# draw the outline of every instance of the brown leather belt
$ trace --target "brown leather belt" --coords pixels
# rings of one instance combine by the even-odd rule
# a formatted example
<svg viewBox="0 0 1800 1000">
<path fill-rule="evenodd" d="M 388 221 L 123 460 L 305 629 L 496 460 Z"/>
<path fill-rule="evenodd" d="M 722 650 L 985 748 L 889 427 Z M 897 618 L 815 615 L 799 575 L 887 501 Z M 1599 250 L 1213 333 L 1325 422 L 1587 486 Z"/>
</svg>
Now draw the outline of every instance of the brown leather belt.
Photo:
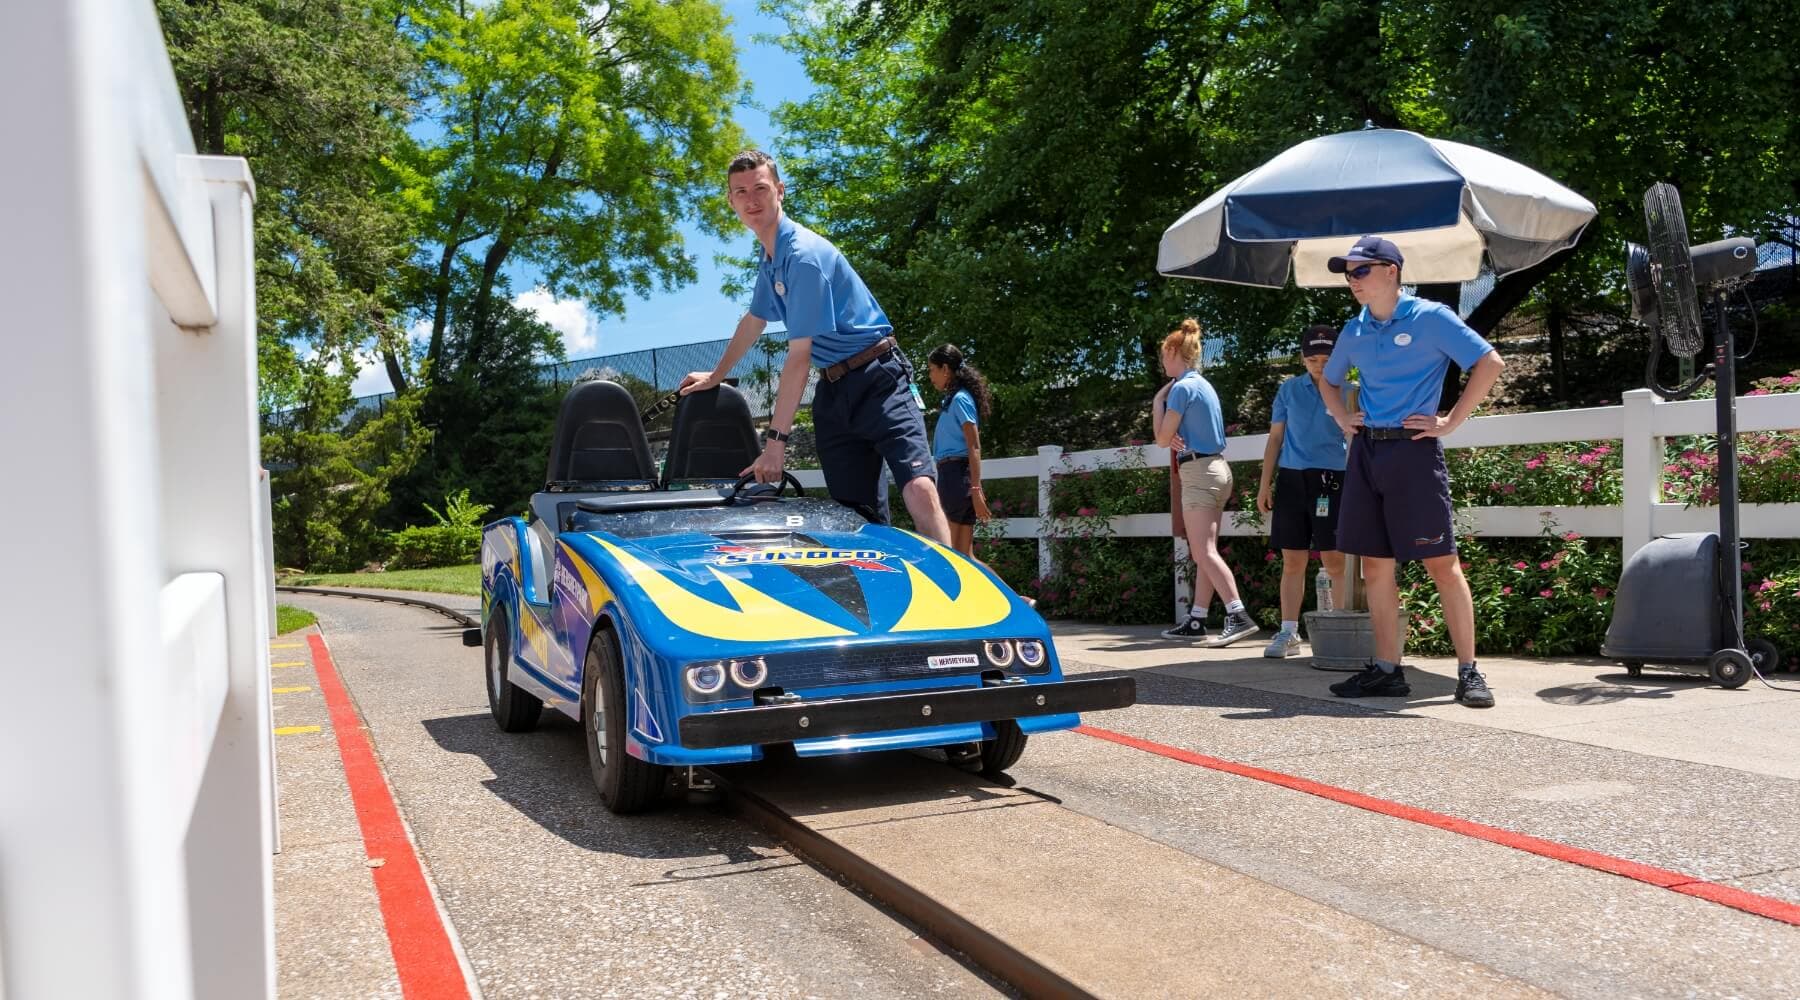
<svg viewBox="0 0 1800 1000">
<path fill-rule="evenodd" d="M 850 372 L 859 369 L 867 364 L 884 356 L 897 347 L 897 343 L 891 336 L 884 338 L 850 358 L 822 369 L 822 375 L 827 381 L 836 382 Z"/>
</svg>

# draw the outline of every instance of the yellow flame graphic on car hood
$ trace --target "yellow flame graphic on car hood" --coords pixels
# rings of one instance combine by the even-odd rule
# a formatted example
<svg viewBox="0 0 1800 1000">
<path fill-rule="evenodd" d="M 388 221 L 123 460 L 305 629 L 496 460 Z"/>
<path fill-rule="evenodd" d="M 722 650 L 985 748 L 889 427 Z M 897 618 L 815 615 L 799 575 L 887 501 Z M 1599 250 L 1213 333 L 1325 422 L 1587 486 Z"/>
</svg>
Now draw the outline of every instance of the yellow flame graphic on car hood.
<svg viewBox="0 0 1800 1000">
<path fill-rule="evenodd" d="M 903 632 L 986 627 L 1000 622 L 1011 613 L 1011 601 L 991 580 L 967 559 L 927 539 L 920 540 L 945 559 L 955 571 L 960 585 L 957 597 L 953 599 L 941 588 L 909 562 L 905 564 L 912 589 L 912 597 L 906 612 L 890 631 Z"/>
<path fill-rule="evenodd" d="M 850 636 L 852 632 L 794 608 L 709 565 L 704 567 L 726 590 L 737 607 L 733 608 L 694 594 L 657 569 L 604 538 L 594 540 L 612 555 L 672 624 L 691 633 L 727 641 L 769 641 Z M 959 584 L 955 599 L 910 562 L 903 562 L 911 587 L 910 601 L 900 619 L 888 630 L 893 633 L 982 628 L 1002 621 L 1013 612 L 1011 599 L 969 560 L 929 540 L 920 539 L 953 568 Z"/>
<path fill-rule="evenodd" d="M 729 641 L 761 641 L 849 636 L 854 633 L 788 606 L 707 565 L 706 569 L 722 583 L 739 608 L 730 608 L 689 592 L 659 571 L 604 539 L 596 539 L 626 570 L 656 606 L 673 624 L 691 633 Z"/>
</svg>

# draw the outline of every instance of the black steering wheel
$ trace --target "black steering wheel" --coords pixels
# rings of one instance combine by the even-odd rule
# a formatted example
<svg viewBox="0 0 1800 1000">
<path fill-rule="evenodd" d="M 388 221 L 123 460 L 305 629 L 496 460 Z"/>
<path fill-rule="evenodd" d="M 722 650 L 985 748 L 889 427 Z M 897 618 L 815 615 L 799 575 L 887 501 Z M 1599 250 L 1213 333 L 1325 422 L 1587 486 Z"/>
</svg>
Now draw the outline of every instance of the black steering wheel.
<svg viewBox="0 0 1800 1000">
<path fill-rule="evenodd" d="M 784 470 L 781 483 L 769 484 L 755 482 L 754 474 L 747 474 L 736 481 L 726 499 L 730 502 L 754 502 L 778 499 L 786 494 L 787 487 L 792 485 L 794 497 L 806 497 L 805 489 L 793 474 Z"/>
</svg>

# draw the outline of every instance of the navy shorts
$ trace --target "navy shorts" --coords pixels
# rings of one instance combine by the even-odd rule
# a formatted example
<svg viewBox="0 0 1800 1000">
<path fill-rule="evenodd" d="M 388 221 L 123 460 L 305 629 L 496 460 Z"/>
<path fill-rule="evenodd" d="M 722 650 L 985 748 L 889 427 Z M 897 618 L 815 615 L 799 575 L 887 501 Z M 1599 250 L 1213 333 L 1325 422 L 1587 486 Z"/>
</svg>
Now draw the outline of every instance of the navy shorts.
<svg viewBox="0 0 1800 1000">
<path fill-rule="evenodd" d="M 816 446 L 828 494 L 839 502 L 859 508 L 882 523 L 888 523 L 887 489 L 881 473 L 884 461 L 895 484 L 902 486 L 914 478 L 936 476 L 922 412 L 911 390 L 911 366 L 896 349 L 833 382 L 820 377 L 815 387 L 812 408 Z"/>
<path fill-rule="evenodd" d="M 1275 487 L 1271 527 L 1271 544 L 1277 549 L 1327 552 L 1336 549 L 1344 473 L 1335 470 L 1278 468 Z M 1321 499 L 1325 505 L 1321 514 Z"/>
<path fill-rule="evenodd" d="M 1456 544 L 1448 475 L 1441 443 L 1437 438 L 1372 441 L 1359 432 L 1350 443 L 1337 536 L 1338 548 L 1348 554 L 1411 561 L 1455 553 Z"/>
<path fill-rule="evenodd" d="M 940 460 L 937 465 L 937 486 L 940 503 L 950 523 L 965 525 L 976 525 L 978 521 L 970 491 L 971 483 L 969 459 L 962 457 L 955 457 Z"/>
</svg>

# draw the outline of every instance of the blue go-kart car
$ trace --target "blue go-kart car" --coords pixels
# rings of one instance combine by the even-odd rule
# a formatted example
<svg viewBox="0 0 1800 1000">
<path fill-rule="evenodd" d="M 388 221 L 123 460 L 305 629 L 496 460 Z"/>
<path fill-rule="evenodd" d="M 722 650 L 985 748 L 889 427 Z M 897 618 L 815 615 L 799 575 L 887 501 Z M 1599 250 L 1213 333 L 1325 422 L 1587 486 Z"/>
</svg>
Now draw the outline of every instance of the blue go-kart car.
<svg viewBox="0 0 1800 1000">
<path fill-rule="evenodd" d="M 951 747 L 963 763 L 993 775 L 1017 762 L 1030 733 L 1075 727 L 1079 711 L 1124 707 L 1136 699 L 1131 678 L 1064 680 L 1044 620 L 985 567 L 916 534 L 873 523 L 855 508 L 807 496 L 791 475 L 778 487 L 735 478 L 759 453 L 748 406 L 730 385 L 679 400 L 664 470 L 655 470 L 637 406 L 615 382 L 593 381 L 574 386 L 561 404 L 544 489 L 532 497 L 529 517 L 508 517 L 485 526 L 482 540 L 483 628 L 465 638 L 485 645 L 487 690 L 493 718 L 504 732 L 531 730 L 546 703 L 583 724 L 594 781 L 612 812 L 637 812 L 656 802 L 676 770 L 756 761 L 776 746 L 802 757 L 902 748 Z"/>
</svg>

